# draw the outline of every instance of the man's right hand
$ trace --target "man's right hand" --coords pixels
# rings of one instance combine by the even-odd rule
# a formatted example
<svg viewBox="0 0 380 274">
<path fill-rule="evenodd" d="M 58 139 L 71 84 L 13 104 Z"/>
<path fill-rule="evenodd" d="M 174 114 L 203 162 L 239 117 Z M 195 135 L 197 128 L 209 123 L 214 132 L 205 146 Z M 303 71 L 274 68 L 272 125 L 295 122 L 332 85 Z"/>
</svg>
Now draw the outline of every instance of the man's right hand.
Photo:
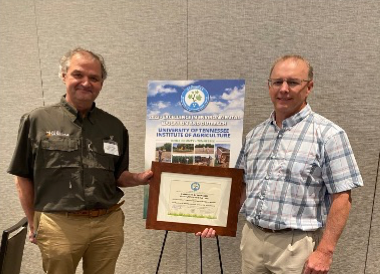
<svg viewBox="0 0 380 274">
<path fill-rule="evenodd" d="M 37 244 L 37 238 L 36 240 L 34 229 L 30 229 L 28 239 L 29 237 L 29 241 L 34 244 Z"/>
</svg>

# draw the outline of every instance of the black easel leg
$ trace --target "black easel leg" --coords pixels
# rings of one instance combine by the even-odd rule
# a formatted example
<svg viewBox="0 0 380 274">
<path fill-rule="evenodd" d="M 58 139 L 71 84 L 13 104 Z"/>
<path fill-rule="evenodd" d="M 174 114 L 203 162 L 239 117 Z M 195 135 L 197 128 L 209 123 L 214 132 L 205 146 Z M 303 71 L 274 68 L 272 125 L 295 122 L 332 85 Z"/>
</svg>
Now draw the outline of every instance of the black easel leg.
<svg viewBox="0 0 380 274">
<path fill-rule="evenodd" d="M 203 273 L 203 267 L 202 252 L 202 237 L 198 237 L 200 238 L 200 266 L 201 274 Z"/>
<path fill-rule="evenodd" d="M 168 232 L 167 230 L 165 233 L 165 234 L 162 246 L 160 255 L 156 271 L 156 274 L 158 274 L 161 261 L 165 245 Z"/>
<path fill-rule="evenodd" d="M 221 274 L 223 274 L 223 269 L 221 255 L 219 241 L 217 234 L 216 236 L 217 244 L 219 259 L 220 266 L 221 272 Z"/>
</svg>

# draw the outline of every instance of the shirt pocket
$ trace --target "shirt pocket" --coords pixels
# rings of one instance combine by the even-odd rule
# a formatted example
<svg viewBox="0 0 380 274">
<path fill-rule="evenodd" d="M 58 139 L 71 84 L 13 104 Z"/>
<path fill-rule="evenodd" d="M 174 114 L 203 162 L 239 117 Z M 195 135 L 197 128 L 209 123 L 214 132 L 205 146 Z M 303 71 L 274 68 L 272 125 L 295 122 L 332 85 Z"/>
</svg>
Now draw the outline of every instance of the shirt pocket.
<svg viewBox="0 0 380 274">
<path fill-rule="evenodd" d="M 86 140 L 88 156 L 86 165 L 87 164 L 88 168 L 102 169 L 114 172 L 116 164 L 119 158 L 119 156 L 107 153 L 104 150 L 104 141 L 106 140 L 100 139 L 96 139 L 92 140 Z M 119 144 L 118 146 L 119 154 L 120 154 Z"/>
<path fill-rule="evenodd" d="M 105 153 L 104 148 L 104 139 L 98 138 L 99 139 L 86 140 L 85 142 L 86 146 L 85 151 L 86 157 L 84 158 L 84 162 L 86 169 L 85 175 L 85 179 L 90 182 L 93 187 L 93 195 L 98 195 L 102 197 L 107 197 L 111 200 L 115 195 L 116 188 L 115 179 L 116 181 L 115 171 L 117 163 L 119 157 L 111 154 Z"/>
<path fill-rule="evenodd" d="M 284 163 L 283 167 L 286 167 L 285 174 L 287 175 L 287 179 L 294 180 L 297 182 L 302 182 L 303 184 L 309 180 L 313 180 L 309 183 L 318 182 L 321 180 L 321 154 L 317 143 L 310 143 L 306 142 L 302 143 L 299 147 L 294 147 L 298 144 L 293 142 L 289 146 L 287 152 L 284 156 L 285 156 Z"/>
<path fill-rule="evenodd" d="M 40 145 L 40 153 L 43 157 L 37 157 L 37 159 L 41 165 L 47 168 L 74 167 L 79 167 L 80 154 L 79 153 L 80 141 L 78 138 L 67 136 L 46 136 L 41 140 Z"/>
<path fill-rule="evenodd" d="M 79 149 L 79 140 L 78 138 L 59 136 L 50 136 L 52 137 L 47 137 L 43 139 L 42 138 L 41 145 L 42 148 L 47 150 L 51 150 L 56 151 L 54 150 L 62 151 L 71 152 Z"/>
</svg>

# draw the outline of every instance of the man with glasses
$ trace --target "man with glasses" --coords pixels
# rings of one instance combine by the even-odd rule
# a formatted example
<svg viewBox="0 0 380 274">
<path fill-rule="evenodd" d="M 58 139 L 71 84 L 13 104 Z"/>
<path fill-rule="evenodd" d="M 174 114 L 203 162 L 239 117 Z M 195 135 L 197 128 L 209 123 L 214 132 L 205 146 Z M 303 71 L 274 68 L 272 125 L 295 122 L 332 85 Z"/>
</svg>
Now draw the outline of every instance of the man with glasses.
<svg viewBox="0 0 380 274">
<path fill-rule="evenodd" d="M 288 55 L 277 59 L 272 67 L 268 81 L 269 94 L 275 109 L 269 119 L 258 125 L 247 135 L 235 167 L 245 170 L 241 212 L 247 217 L 241 239 L 242 269 L 243 273 L 287 273 L 327 273 L 330 267 L 334 250 L 346 223 L 351 206 L 351 189 L 362 186 L 363 182 L 345 131 L 331 121 L 312 111 L 306 100 L 313 87 L 313 68 L 306 59 L 297 55 Z M 212 229 L 207 229 L 196 234 L 204 237 L 213 237 L 216 232 Z"/>
</svg>

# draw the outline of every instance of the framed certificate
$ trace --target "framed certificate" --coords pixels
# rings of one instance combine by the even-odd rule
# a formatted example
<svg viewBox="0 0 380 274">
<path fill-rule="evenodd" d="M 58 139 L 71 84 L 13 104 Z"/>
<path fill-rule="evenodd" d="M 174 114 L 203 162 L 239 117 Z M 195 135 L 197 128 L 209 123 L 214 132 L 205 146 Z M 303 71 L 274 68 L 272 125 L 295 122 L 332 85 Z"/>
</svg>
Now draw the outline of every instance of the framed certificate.
<svg viewBox="0 0 380 274">
<path fill-rule="evenodd" d="M 237 225 L 240 202 L 241 188 L 243 180 L 243 170 L 239 169 L 179 164 L 152 162 L 152 170 L 154 174 L 150 184 L 148 210 L 146 225 L 147 229 L 167 230 L 193 233 L 202 231 L 206 228 L 213 227 L 218 235 L 231 236 L 236 236 Z"/>
</svg>

